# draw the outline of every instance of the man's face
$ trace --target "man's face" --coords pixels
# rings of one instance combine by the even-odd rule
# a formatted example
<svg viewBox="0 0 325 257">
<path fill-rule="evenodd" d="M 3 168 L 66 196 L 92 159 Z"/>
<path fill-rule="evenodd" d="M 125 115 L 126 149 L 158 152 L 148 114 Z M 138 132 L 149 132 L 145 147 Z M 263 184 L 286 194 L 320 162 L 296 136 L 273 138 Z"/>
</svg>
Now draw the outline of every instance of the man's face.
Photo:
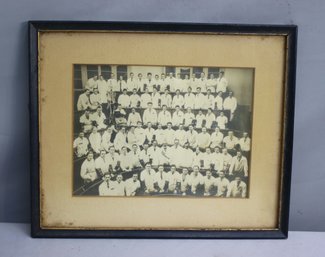
<svg viewBox="0 0 325 257">
<path fill-rule="evenodd" d="M 180 140 L 176 139 L 174 141 L 175 146 L 178 146 L 179 145 L 179 141 Z"/>
<path fill-rule="evenodd" d="M 125 154 L 127 153 L 127 151 L 126 147 L 123 147 L 122 149 L 122 153 Z"/>
<path fill-rule="evenodd" d="M 176 170 L 176 167 L 174 166 L 171 167 L 171 171 L 173 174 Z"/>
<path fill-rule="evenodd" d="M 107 173 L 104 177 L 104 179 L 106 182 L 110 181 L 110 175 L 108 174 Z"/>
<path fill-rule="evenodd" d="M 199 171 L 199 169 L 196 165 L 193 170 L 194 174 L 197 175 L 198 175 Z"/>
<path fill-rule="evenodd" d="M 189 78 L 189 76 L 187 75 L 185 75 L 185 79 L 188 80 Z"/>
<path fill-rule="evenodd" d="M 84 138 L 84 133 L 82 131 L 79 135 L 79 136 L 81 139 Z"/>
<path fill-rule="evenodd" d="M 141 79 L 142 79 L 142 74 L 140 74 L 142 73 L 138 74 L 138 78 Z"/>
<path fill-rule="evenodd" d="M 134 152 L 137 150 L 137 145 L 133 145 L 132 148 Z"/>
<path fill-rule="evenodd" d="M 219 172 L 219 177 L 221 178 L 225 177 L 225 176 L 224 172 Z"/>
<path fill-rule="evenodd" d="M 198 93 L 202 92 L 201 91 L 200 87 L 199 89 L 198 87 L 196 91 L 198 92 L 196 93 Z"/>
<path fill-rule="evenodd" d="M 221 111 L 220 116 L 222 116 L 223 118 L 224 114 L 223 111 L 222 113 Z"/>
<path fill-rule="evenodd" d="M 180 94 L 180 90 L 177 90 L 176 93 L 176 95 L 179 95 Z"/>
<path fill-rule="evenodd" d="M 206 133 L 206 128 L 204 126 L 202 129 L 203 134 L 204 133 Z"/>
<path fill-rule="evenodd" d="M 161 79 L 165 79 L 165 74 L 161 74 Z"/>
<path fill-rule="evenodd" d="M 90 95 L 90 91 L 89 90 L 85 90 L 87 91 L 85 92 L 88 97 Z"/>
<path fill-rule="evenodd" d="M 215 153 L 220 153 L 220 150 L 217 146 L 215 149 Z"/>
<path fill-rule="evenodd" d="M 210 170 L 209 169 L 206 173 L 207 177 L 210 178 L 212 174 Z"/>
<path fill-rule="evenodd" d="M 196 152 L 197 154 L 200 153 L 200 149 L 198 148 L 196 148 Z"/>
<path fill-rule="evenodd" d="M 157 75 L 155 75 L 155 79 L 158 80 L 159 78 L 159 76 Z"/>
<path fill-rule="evenodd" d="M 98 77 L 96 74 L 93 78 L 94 78 L 95 81 L 96 79 L 97 81 Z"/>
<path fill-rule="evenodd" d="M 101 79 L 99 80 L 103 80 L 103 76 L 101 74 L 99 78 Z"/>
<path fill-rule="evenodd" d="M 122 181 L 122 175 L 118 175 L 117 177 L 117 181 L 120 182 Z"/>
<path fill-rule="evenodd" d="M 146 168 L 149 172 L 151 169 L 151 165 L 149 164 L 148 165 L 147 163 Z"/>
<path fill-rule="evenodd" d="M 133 95 L 136 95 L 136 89 L 133 90 Z"/>
<path fill-rule="evenodd" d="M 168 122 L 167 128 L 170 129 L 171 129 L 172 125 L 169 123 Z"/>
<path fill-rule="evenodd" d="M 102 158 L 105 157 L 106 152 L 105 151 L 101 151 L 100 154 L 100 155 Z"/>
<path fill-rule="evenodd" d="M 163 166 L 159 166 L 158 170 L 161 174 L 162 173 L 164 169 Z"/>
<path fill-rule="evenodd" d="M 132 73 L 130 73 L 130 78 L 133 78 L 134 76 L 134 74 Z"/>
<path fill-rule="evenodd" d="M 163 107 L 163 111 L 166 111 L 167 108 L 166 105 L 163 105 L 162 109 Z"/>
<path fill-rule="evenodd" d="M 210 74 L 210 79 L 214 79 L 214 74 Z"/>
<path fill-rule="evenodd" d="M 111 75 L 111 79 L 114 79 L 115 78 L 115 74 L 113 72 Z"/>
<path fill-rule="evenodd" d="M 153 141 L 153 146 L 157 146 L 157 141 Z"/>
<path fill-rule="evenodd" d="M 173 77 L 173 73 L 169 73 L 169 77 L 172 78 Z"/>
<path fill-rule="evenodd" d="M 200 74 L 201 78 L 204 78 L 205 76 L 205 74 L 203 72 Z"/>
<path fill-rule="evenodd" d="M 243 137 L 246 138 L 248 135 L 248 133 L 243 133 Z"/>
<path fill-rule="evenodd" d="M 123 80 L 123 76 L 120 76 L 119 79 L 122 80 Z"/>
<path fill-rule="evenodd" d="M 222 151 L 224 155 L 228 154 L 228 152 L 226 148 L 225 147 Z"/>
<path fill-rule="evenodd" d="M 93 158 L 93 154 L 91 153 L 90 152 L 87 156 L 88 161 L 92 160 Z"/>
<path fill-rule="evenodd" d="M 187 91 L 189 92 L 187 93 L 191 93 L 192 89 L 191 87 L 188 87 Z"/>
<path fill-rule="evenodd" d="M 150 104 L 152 103 L 148 104 L 148 107 L 151 111 L 152 107 L 152 104 Z"/>
<path fill-rule="evenodd" d="M 143 146 L 145 151 L 146 150 L 148 149 L 148 144 L 144 144 Z"/>
<path fill-rule="evenodd" d="M 109 150 L 110 153 L 113 154 L 115 153 L 115 150 L 112 146 Z"/>
<path fill-rule="evenodd" d="M 183 174 L 186 175 L 188 174 L 188 169 L 184 168 L 182 171 Z"/>
<path fill-rule="evenodd" d="M 229 97 L 232 97 L 233 95 L 233 93 L 231 92 L 229 92 Z"/>
<path fill-rule="evenodd" d="M 238 158 L 242 157 L 242 154 L 239 150 L 237 153 L 237 157 L 240 157 Z"/>
<path fill-rule="evenodd" d="M 93 133 L 97 133 L 97 128 L 95 126 L 92 131 Z"/>
<path fill-rule="evenodd" d="M 207 154 L 210 154 L 211 152 L 210 148 L 207 148 L 206 151 Z"/>
<path fill-rule="evenodd" d="M 138 175 L 137 174 L 133 174 L 133 176 L 132 177 L 134 182 L 138 180 Z"/>
<path fill-rule="evenodd" d="M 149 121 L 147 124 L 148 129 L 149 128 L 153 127 L 152 126 L 152 125 Z"/>
<path fill-rule="evenodd" d="M 179 79 L 181 78 L 181 77 L 179 73 L 177 75 L 178 80 Z"/>
<path fill-rule="evenodd" d="M 236 177 L 235 180 L 236 182 L 240 182 L 241 180 L 241 178 L 240 177 Z"/>
<path fill-rule="evenodd" d="M 132 111 L 133 115 L 135 113 L 135 109 L 133 107 Z"/>
<path fill-rule="evenodd" d="M 158 126 L 158 129 L 162 129 L 162 125 L 160 123 Z"/>
<path fill-rule="evenodd" d="M 152 78 L 152 74 L 148 74 L 147 77 L 150 81 Z"/>
<path fill-rule="evenodd" d="M 229 137 L 233 137 L 233 132 L 228 132 Z"/>
<path fill-rule="evenodd" d="M 196 75 L 193 73 L 192 75 L 192 79 L 195 79 Z"/>
</svg>

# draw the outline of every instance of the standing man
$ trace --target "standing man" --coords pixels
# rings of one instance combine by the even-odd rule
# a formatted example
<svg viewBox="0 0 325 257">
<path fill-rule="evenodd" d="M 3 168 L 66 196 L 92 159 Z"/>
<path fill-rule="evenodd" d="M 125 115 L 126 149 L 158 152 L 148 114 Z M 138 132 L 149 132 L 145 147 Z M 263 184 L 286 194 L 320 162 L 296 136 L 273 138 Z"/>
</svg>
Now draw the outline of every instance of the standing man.
<svg viewBox="0 0 325 257">
<path fill-rule="evenodd" d="M 231 113 L 230 120 L 232 120 L 234 116 L 234 114 L 237 108 L 237 99 L 233 96 L 233 92 L 231 91 L 230 90 L 229 95 L 227 98 L 225 98 L 223 105 L 224 110 L 229 110 Z"/>
<path fill-rule="evenodd" d="M 225 175 L 224 171 L 219 171 L 218 173 L 219 177 L 217 178 L 216 179 L 215 184 L 217 188 L 217 192 L 216 196 L 221 197 L 226 197 L 227 193 L 227 190 L 229 186 L 229 181 L 225 176 Z"/>
<path fill-rule="evenodd" d="M 211 142 L 211 138 L 209 134 L 208 132 L 207 134 L 207 130 L 206 127 L 203 127 L 202 130 L 202 132 L 198 134 L 197 139 L 197 143 L 199 148 L 203 150 L 207 148 L 207 146 L 208 148 Z"/>
<path fill-rule="evenodd" d="M 172 121 L 171 117 L 171 113 L 167 110 L 167 106 L 165 105 L 162 106 L 162 112 L 161 110 L 159 114 L 158 115 L 158 123 L 162 125 L 162 126 L 166 126 L 167 124 L 168 123 Z"/>
<path fill-rule="evenodd" d="M 129 107 L 131 102 L 130 103 L 130 98 L 127 94 L 127 89 L 123 89 L 123 93 L 118 97 L 118 105 L 119 103 L 122 107 L 123 108 Z"/>
<path fill-rule="evenodd" d="M 195 107 L 195 96 L 192 92 L 192 88 L 190 87 L 188 87 L 187 90 L 187 92 L 184 97 L 184 108 L 189 108 L 194 109 Z"/>
<path fill-rule="evenodd" d="M 208 196 L 212 195 L 213 191 L 216 186 L 216 180 L 212 175 L 211 170 L 207 170 L 206 172 L 206 176 L 203 178 L 204 192 L 204 196 Z"/>
<path fill-rule="evenodd" d="M 143 186 L 141 187 L 144 189 L 144 193 L 147 194 L 151 194 L 157 192 L 157 191 L 154 186 L 156 172 L 151 168 L 151 164 L 150 163 L 146 163 L 145 168 L 141 173 L 140 176 L 140 181 L 141 181 Z"/>
<path fill-rule="evenodd" d="M 87 157 L 82 164 L 80 174 L 81 178 L 83 179 L 85 183 L 89 183 L 97 179 L 97 174 L 95 164 L 95 162 L 93 158 L 93 154 L 90 150 L 90 152 L 88 152 Z"/>
<path fill-rule="evenodd" d="M 247 158 L 242 155 L 241 151 L 237 151 L 237 154 L 232 159 L 231 165 L 229 169 L 229 175 L 233 175 L 236 177 L 247 177 L 248 175 L 248 167 Z"/>
<path fill-rule="evenodd" d="M 135 89 L 136 93 L 139 89 L 135 78 L 134 79 L 134 74 L 135 73 L 131 72 L 129 78 L 127 80 L 127 89 L 129 92 L 133 92 Z"/>
<path fill-rule="evenodd" d="M 84 137 L 84 132 L 80 132 L 78 137 L 74 140 L 73 145 L 74 150 L 78 158 L 79 158 L 86 155 L 88 152 L 88 147 L 89 143 L 88 139 Z"/>
<path fill-rule="evenodd" d="M 204 182 L 203 177 L 201 173 L 199 173 L 199 168 L 198 166 L 194 166 L 193 169 L 193 171 L 190 176 L 190 180 L 191 192 L 193 195 L 196 195 L 198 191 L 199 188 L 204 185 Z"/>
<path fill-rule="evenodd" d="M 135 126 L 139 123 L 142 123 L 142 120 L 140 114 L 137 112 L 136 112 L 135 108 L 132 108 L 131 111 L 131 113 L 129 113 L 128 120 L 127 122 L 128 126 Z"/>
<path fill-rule="evenodd" d="M 219 77 L 217 79 L 217 92 L 220 92 L 225 93 L 227 89 L 228 85 L 228 81 L 227 80 L 224 76 L 224 71 L 220 71 L 219 73 Z"/>
<path fill-rule="evenodd" d="M 97 130 L 97 128 L 98 127 L 94 126 L 92 132 L 89 137 L 89 139 L 90 145 L 93 151 L 97 154 L 101 153 L 100 152 L 102 139 L 100 134 Z"/>
<path fill-rule="evenodd" d="M 224 112 L 220 112 L 220 115 L 216 118 L 217 126 L 221 129 L 226 129 L 226 127 L 228 123 L 228 119 L 224 114 Z"/>
<path fill-rule="evenodd" d="M 152 102 L 149 102 L 148 104 L 148 108 L 144 111 L 143 116 L 143 122 L 145 126 L 148 122 L 151 122 L 153 126 L 154 125 L 158 124 L 157 123 L 157 114 L 156 110 L 152 108 Z"/>
<path fill-rule="evenodd" d="M 133 108 L 139 107 L 141 102 L 141 98 L 140 97 L 137 93 L 137 89 L 134 88 L 132 92 L 132 96 L 131 94 L 129 98 L 130 102 L 130 107 Z"/>
</svg>

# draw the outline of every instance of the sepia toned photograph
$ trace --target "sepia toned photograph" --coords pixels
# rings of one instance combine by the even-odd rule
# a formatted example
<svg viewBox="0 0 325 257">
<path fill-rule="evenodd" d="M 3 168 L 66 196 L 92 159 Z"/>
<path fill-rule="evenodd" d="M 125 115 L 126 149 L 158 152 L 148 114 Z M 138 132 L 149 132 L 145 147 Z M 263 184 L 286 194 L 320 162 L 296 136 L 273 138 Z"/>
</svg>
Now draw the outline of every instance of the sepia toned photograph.
<svg viewBox="0 0 325 257">
<path fill-rule="evenodd" d="M 197 197 L 246 198 L 249 194 L 251 137 L 252 131 L 252 116 L 254 68 L 202 67 L 151 66 L 117 65 L 75 65 L 73 86 L 74 90 L 74 110 L 73 173 L 73 196 L 149 196 L 182 197 L 186 196 Z"/>
</svg>

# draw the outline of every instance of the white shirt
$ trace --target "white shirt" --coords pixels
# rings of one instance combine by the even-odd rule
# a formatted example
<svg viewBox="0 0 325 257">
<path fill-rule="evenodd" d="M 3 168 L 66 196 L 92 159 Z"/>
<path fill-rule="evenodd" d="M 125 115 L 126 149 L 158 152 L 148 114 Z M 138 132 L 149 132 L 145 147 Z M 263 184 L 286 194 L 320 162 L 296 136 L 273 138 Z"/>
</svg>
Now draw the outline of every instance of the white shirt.
<svg viewBox="0 0 325 257">
<path fill-rule="evenodd" d="M 203 109 L 206 102 L 206 96 L 201 93 L 197 94 L 195 96 L 194 108 L 197 109 Z"/>
<path fill-rule="evenodd" d="M 151 94 L 152 104 L 153 108 L 159 108 L 160 97 L 160 93 L 156 92 L 158 93 L 153 93 Z"/>
<path fill-rule="evenodd" d="M 110 146 L 113 146 L 112 137 L 113 133 L 108 133 L 110 132 L 105 131 L 102 136 L 102 146 L 107 152 Z"/>
<path fill-rule="evenodd" d="M 187 141 L 189 142 L 190 147 L 196 147 L 197 145 L 197 137 L 198 133 L 194 130 L 192 131 L 188 130 L 186 134 Z"/>
<path fill-rule="evenodd" d="M 203 180 L 204 188 L 205 193 L 210 193 L 212 188 L 216 186 L 216 180 L 213 176 L 207 177 L 209 176 L 204 176 Z"/>
<path fill-rule="evenodd" d="M 135 89 L 138 91 L 139 87 L 138 89 L 137 80 L 134 78 L 128 78 L 127 81 L 127 87 L 128 91 L 132 92 L 134 88 Z"/>
<path fill-rule="evenodd" d="M 157 114 L 156 110 L 152 109 L 151 110 L 147 109 L 146 109 L 143 114 L 143 122 L 145 125 L 149 122 L 153 123 L 151 124 L 156 124 L 157 122 Z"/>
<path fill-rule="evenodd" d="M 130 162 L 133 168 L 134 167 L 139 167 L 141 166 L 140 161 L 140 152 L 138 151 L 134 152 L 132 149 L 128 154 L 129 154 Z"/>
<path fill-rule="evenodd" d="M 158 123 L 159 123 L 164 126 L 166 126 L 169 121 L 170 123 L 172 119 L 171 118 L 171 114 L 170 112 L 166 110 L 167 111 L 162 110 L 158 115 Z"/>
<path fill-rule="evenodd" d="M 143 122 L 142 121 L 140 114 L 136 112 L 134 113 L 130 112 L 132 113 L 129 113 L 127 124 L 130 126 L 137 126 L 138 121 L 139 122 Z"/>
<path fill-rule="evenodd" d="M 170 157 L 170 163 L 176 165 L 177 167 L 182 165 L 184 156 L 183 153 L 184 148 L 182 148 L 179 144 L 177 147 L 174 145 L 169 148 L 168 149 L 168 154 Z"/>
<path fill-rule="evenodd" d="M 186 93 L 184 97 L 184 108 L 187 108 L 191 107 L 189 108 L 194 109 L 195 105 L 195 95 L 192 93 L 188 94 L 190 93 Z"/>
<path fill-rule="evenodd" d="M 74 140 L 73 144 L 73 148 L 77 150 L 76 151 L 77 157 L 80 157 L 86 155 L 88 151 L 88 147 L 89 143 L 88 139 L 84 137 L 82 138 L 78 137 Z"/>
<path fill-rule="evenodd" d="M 168 128 L 164 130 L 165 137 L 165 141 L 168 145 L 172 145 L 174 144 L 175 134 L 175 130 L 171 129 L 168 129 Z"/>
<path fill-rule="evenodd" d="M 115 92 L 119 92 L 120 90 L 120 88 L 118 84 L 116 79 L 114 78 L 112 78 L 108 80 L 107 83 L 109 88 Z"/>
<path fill-rule="evenodd" d="M 200 148 L 205 148 L 209 147 L 211 141 L 211 137 L 210 136 L 207 132 L 205 133 L 202 132 L 198 134 L 197 139 L 197 143 Z"/>
<path fill-rule="evenodd" d="M 99 195 L 102 196 L 114 196 L 115 194 L 113 186 L 113 181 L 109 181 L 109 182 L 108 186 L 106 181 L 102 182 L 99 186 L 98 191 L 99 189 Z"/>
<path fill-rule="evenodd" d="M 148 150 L 150 158 L 152 159 L 152 165 L 156 166 L 159 165 L 159 158 L 161 154 L 161 150 L 157 145 L 156 147 L 152 146 L 148 148 Z"/>
<path fill-rule="evenodd" d="M 142 171 L 140 175 L 140 180 L 144 183 L 147 190 L 152 191 L 154 190 L 155 174 L 156 174 L 155 170 L 152 169 L 149 171 L 146 169 Z"/>
<path fill-rule="evenodd" d="M 90 98 L 90 103 L 94 106 L 100 105 L 101 103 L 101 95 L 100 97 L 99 93 L 94 93 L 90 95 L 89 100 Z"/>
<path fill-rule="evenodd" d="M 201 92 L 206 92 L 207 88 L 207 79 L 205 78 L 201 78 L 197 79 L 197 87 L 200 87 L 201 88 Z"/>
<path fill-rule="evenodd" d="M 143 93 L 141 96 L 141 106 L 142 108 L 146 108 L 148 107 L 148 103 L 151 102 L 152 102 L 151 95 L 147 93 Z"/>
<path fill-rule="evenodd" d="M 181 130 L 180 129 L 176 130 L 175 134 L 175 138 L 173 139 L 178 139 L 181 146 L 183 146 L 187 140 L 187 132 L 185 130 Z"/>
<path fill-rule="evenodd" d="M 239 142 L 241 149 L 241 150 L 246 152 L 250 151 L 250 147 L 251 139 L 249 137 L 245 138 L 244 137 L 240 139 Z"/>
<path fill-rule="evenodd" d="M 133 94 L 131 95 L 130 96 L 130 107 L 135 107 L 133 108 L 137 107 L 138 103 L 141 102 L 141 99 L 139 95 L 137 94 Z"/>
<path fill-rule="evenodd" d="M 146 163 L 150 161 L 150 152 L 147 148 L 146 151 L 144 148 L 140 153 L 139 158 L 141 161 L 142 159 L 144 163 Z"/>
<path fill-rule="evenodd" d="M 123 169 L 121 170 L 125 170 L 129 171 L 132 167 L 132 164 L 130 158 L 129 159 L 129 155 L 126 151 L 126 153 L 122 153 L 119 155 L 120 167 Z"/>
<path fill-rule="evenodd" d="M 127 84 L 124 80 L 118 80 L 117 83 L 117 85 L 121 92 L 125 89 L 127 90 L 128 89 Z"/>
<path fill-rule="evenodd" d="M 189 113 L 187 111 L 184 115 L 184 125 L 187 126 L 188 126 L 193 123 L 193 120 L 195 120 L 195 115 L 193 113 Z"/>
<path fill-rule="evenodd" d="M 91 91 L 93 91 L 94 88 L 97 87 L 97 80 L 93 79 L 95 78 L 92 78 L 88 79 L 88 80 L 86 84 L 86 88 L 90 90 Z"/>
<path fill-rule="evenodd" d="M 108 126 L 105 123 L 106 117 L 104 113 L 102 112 L 98 113 L 96 110 L 96 112 L 92 114 L 91 119 L 97 123 L 97 129 L 104 129 Z"/>
<path fill-rule="evenodd" d="M 238 197 L 242 198 L 246 197 L 247 186 L 246 185 L 243 181 L 238 182 L 234 180 L 235 181 L 230 182 L 229 186 L 228 187 L 227 193 L 227 197 Z"/>
<path fill-rule="evenodd" d="M 168 108 L 171 107 L 172 103 L 172 99 L 171 95 L 167 94 L 166 96 L 166 94 L 162 94 L 160 98 L 161 100 L 161 107 L 164 105 L 166 105 Z"/>
<path fill-rule="evenodd" d="M 212 162 L 213 160 L 212 164 L 214 164 L 214 169 L 218 171 L 219 171 L 223 170 L 224 166 L 223 165 L 223 157 L 221 153 L 214 153 L 212 154 L 213 156 Z"/>
<path fill-rule="evenodd" d="M 91 106 L 89 98 L 86 94 L 87 93 L 84 93 L 80 95 L 79 96 L 77 104 L 77 110 L 79 111 L 83 111 L 87 109 L 87 108 Z"/>
<path fill-rule="evenodd" d="M 173 97 L 172 104 L 172 108 L 176 108 L 176 106 L 178 106 L 182 108 L 185 102 L 184 99 L 185 98 L 181 95 L 176 95 Z"/>
<path fill-rule="evenodd" d="M 190 180 L 191 190 L 192 192 L 196 192 L 197 188 L 199 185 L 203 185 L 204 183 L 203 177 L 199 172 L 196 176 L 193 171 L 190 175 Z"/>
<path fill-rule="evenodd" d="M 103 159 L 100 155 L 95 161 L 95 165 L 96 169 L 101 170 L 103 174 L 107 173 L 108 171 L 108 167 L 109 169 L 108 163 L 106 161 L 105 155 Z"/>
<path fill-rule="evenodd" d="M 84 180 L 89 180 L 94 181 L 97 177 L 97 175 L 95 165 L 95 161 L 93 159 L 89 161 L 87 160 L 89 159 L 85 159 L 83 163 L 82 164 L 80 174 L 81 178 L 86 179 Z"/>
<path fill-rule="evenodd" d="M 154 131 L 155 131 L 152 127 L 150 128 L 146 128 L 144 132 L 146 137 L 146 138 L 151 145 L 152 139 L 153 141 Z"/>
<path fill-rule="evenodd" d="M 154 181 L 155 181 L 160 189 L 163 190 L 168 180 L 168 175 L 167 173 L 163 171 L 164 172 L 160 172 L 158 171 L 155 175 Z"/>
<path fill-rule="evenodd" d="M 129 178 L 131 179 L 126 180 L 125 186 L 126 196 L 134 196 L 137 190 L 140 189 L 141 185 L 140 186 L 140 181 L 138 180 L 134 181 L 133 178 Z"/>
<path fill-rule="evenodd" d="M 168 172 L 168 179 L 167 177 L 168 183 L 168 190 L 171 191 L 175 191 L 177 183 L 180 182 L 181 177 L 180 176 L 180 175 L 176 170 L 173 174 L 170 170 L 170 172 Z"/>
<path fill-rule="evenodd" d="M 118 99 L 118 103 L 121 104 L 122 107 L 129 107 L 130 105 L 130 97 L 126 94 L 121 94 Z"/>
<path fill-rule="evenodd" d="M 205 120 L 205 115 L 203 114 L 197 114 L 196 117 L 196 128 L 202 128 L 203 121 Z"/>
<path fill-rule="evenodd" d="M 214 96 L 210 94 L 211 95 L 206 95 L 206 101 L 204 107 L 204 109 L 209 109 L 210 107 L 213 111 L 215 104 L 215 98 Z"/>
<path fill-rule="evenodd" d="M 217 196 L 226 196 L 226 192 L 229 185 L 229 180 L 227 178 L 223 177 L 224 178 L 219 177 L 215 179 L 215 184 L 217 187 Z"/>
<path fill-rule="evenodd" d="M 221 92 L 225 93 L 228 85 L 228 83 L 227 79 L 223 77 L 222 78 L 218 77 L 220 78 L 217 78 L 217 92 L 221 91 Z"/>
<path fill-rule="evenodd" d="M 242 156 L 240 158 L 236 156 L 235 155 L 232 159 L 231 165 L 229 169 L 229 174 L 233 174 L 231 173 L 236 172 L 244 173 L 244 176 L 248 177 L 248 165 L 246 157 Z"/>
<path fill-rule="evenodd" d="M 220 129 L 225 129 L 226 127 L 227 122 L 228 124 L 228 118 L 225 116 L 218 116 L 216 119 L 217 124 Z"/>
<path fill-rule="evenodd" d="M 123 146 L 128 146 L 126 141 L 126 137 L 127 137 L 126 133 L 118 132 L 116 135 L 116 136 L 114 140 L 114 146 L 116 150 L 120 150 Z"/>
<path fill-rule="evenodd" d="M 216 119 L 215 115 L 213 114 L 215 113 L 210 112 L 212 113 L 207 113 L 205 117 L 206 122 L 205 127 L 210 128 L 211 128 L 213 123 Z"/>
<path fill-rule="evenodd" d="M 165 143 L 166 140 L 165 135 L 165 131 L 162 129 L 156 129 L 154 133 L 155 139 L 156 139 L 158 144 L 160 145 L 164 143 Z"/>
<path fill-rule="evenodd" d="M 224 110 L 230 110 L 232 114 L 233 113 L 234 113 L 237 107 L 237 99 L 234 97 L 227 97 L 224 101 L 223 106 Z"/>
<path fill-rule="evenodd" d="M 215 108 L 218 110 L 223 110 L 223 98 L 221 96 L 217 95 L 215 98 Z"/>
<path fill-rule="evenodd" d="M 91 133 L 89 137 L 89 141 L 92 148 L 96 153 L 99 153 L 101 148 L 101 139 L 102 141 L 100 133 L 96 132 L 97 133 Z"/>
<path fill-rule="evenodd" d="M 231 139 L 230 136 L 226 136 L 223 141 L 225 143 L 225 147 L 228 149 L 233 149 L 238 143 L 238 138 L 234 136 Z"/>
<path fill-rule="evenodd" d="M 177 126 L 183 123 L 184 115 L 185 114 L 181 111 L 175 111 L 173 114 L 172 120 L 172 124 L 175 126 Z"/>
<path fill-rule="evenodd" d="M 213 148 L 217 147 L 217 146 L 221 147 L 222 146 L 223 138 L 224 137 L 222 133 L 220 132 L 216 133 L 218 132 L 213 132 L 211 135 L 211 143 L 210 147 Z"/>
<path fill-rule="evenodd" d="M 107 103 L 108 97 L 107 99 L 108 87 L 107 82 L 103 79 L 104 80 L 99 79 L 97 83 L 98 88 L 101 101 L 101 103 Z"/>
<path fill-rule="evenodd" d="M 146 138 L 145 131 L 143 128 L 137 127 L 134 132 L 138 143 L 138 145 L 143 145 L 143 142 L 144 144 Z"/>
<path fill-rule="evenodd" d="M 212 93 L 213 92 L 217 91 L 216 90 L 217 84 L 217 79 L 213 78 L 215 79 L 208 79 L 206 85 L 207 83 L 207 89 L 210 89 Z"/>
</svg>

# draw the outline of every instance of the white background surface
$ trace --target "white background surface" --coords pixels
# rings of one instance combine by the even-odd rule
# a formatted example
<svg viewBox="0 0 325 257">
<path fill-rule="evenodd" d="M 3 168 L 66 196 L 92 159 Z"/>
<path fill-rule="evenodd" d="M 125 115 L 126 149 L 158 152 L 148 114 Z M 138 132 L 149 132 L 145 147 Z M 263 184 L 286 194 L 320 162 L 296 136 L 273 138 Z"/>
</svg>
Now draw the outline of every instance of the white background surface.
<svg viewBox="0 0 325 257">
<path fill-rule="evenodd" d="M 324 161 L 325 147 L 324 137 L 325 125 L 324 85 L 325 63 L 325 1 L 319 0 L 219 0 L 167 0 L 163 1 L 155 0 L 121 0 L 81 0 L 77 1 L 59 0 L 1 0 L 0 21 L 0 133 L 0 221 L 13 222 L 29 222 L 29 167 L 28 92 L 28 39 L 27 20 L 88 20 L 196 22 L 263 24 L 295 24 L 299 25 L 295 133 L 290 224 L 290 230 L 310 230 L 325 231 L 325 189 L 325 165 Z M 151 241 L 150 244 L 142 243 L 143 252 L 147 255 L 147 247 L 153 247 L 151 251 L 155 251 L 154 244 L 160 245 L 155 241 Z M 198 253 L 204 249 L 204 242 L 200 247 L 195 244 Z M 119 249 L 125 244 L 117 246 L 109 240 L 110 245 Z M 169 249 L 161 247 L 163 252 Z M 256 250 L 262 251 L 261 245 Z M 54 252 L 60 250 L 55 248 Z"/>
<path fill-rule="evenodd" d="M 145 240 L 89 239 L 32 239 L 29 235 L 29 225 L 25 224 L 16 224 L 0 223 L 0 257 L 22 257 L 26 256 L 35 257 L 41 256 L 52 257 L 73 257 L 94 256 L 99 257 L 103 256 L 108 257 L 128 257 L 132 256 L 151 257 L 155 256 L 159 257 L 172 256 L 200 257 L 198 256 L 225 257 L 233 256 L 240 257 L 269 257 L 273 256 L 284 257 L 323 257 L 325 253 L 323 247 L 325 240 L 325 232 L 290 232 L 289 239 L 285 240 L 179 240 Z"/>
</svg>

